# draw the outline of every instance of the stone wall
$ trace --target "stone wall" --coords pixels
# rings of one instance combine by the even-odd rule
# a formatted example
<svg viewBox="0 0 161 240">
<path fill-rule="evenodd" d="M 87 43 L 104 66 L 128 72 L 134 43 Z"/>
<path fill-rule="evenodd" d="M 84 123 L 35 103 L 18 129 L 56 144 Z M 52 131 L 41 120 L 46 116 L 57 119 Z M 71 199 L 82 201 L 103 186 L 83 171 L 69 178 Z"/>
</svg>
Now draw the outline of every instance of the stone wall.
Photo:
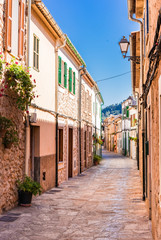
<svg viewBox="0 0 161 240">
<path fill-rule="evenodd" d="M 0 115 L 12 120 L 16 127 L 18 134 L 19 141 L 17 146 L 12 145 L 11 149 L 5 148 L 2 142 L 2 138 L 0 138 L 0 190 L 1 188 L 0 195 L 0 213 L 9 209 L 10 209 L 16 205 L 18 196 L 17 191 L 16 185 L 15 183 L 17 179 L 21 179 L 24 175 L 25 163 L 25 122 L 23 112 L 18 109 L 16 105 L 10 97 L 2 96 L 0 99 Z M 5 22 L 4 24 L 5 18 L 5 5 L 0 4 L 0 50 L 7 60 L 12 57 L 6 52 L 4 52 L 5 48 Z"/>
<path fill-rule="evenodd" d="M 151 144 L 150 142 L 151 148 L 151 161 L 152 167 L 151 165 L 152 172 L 150 177 L 149 163 L 147 161 L 147 175 L 148 173 L 147 182 L 147 187 L 149 187 L 150 178 L 151 178 L 152 190 L 152 203 L 151 207 L 152 217 L 151 215 L 152 223 L 152 231 L 154 239 L 157 240 L 161 239 L 161 210 L 160 203 L 161 205 L 160 192 L 160 177 L 159 168 L 161 167 L 159 164 L 159 130 L 158 132 L 159 126 L 159 86 L 158 84 L 161 73 L 161 62 L 160 62 L 157 69 L 157 73 L 154 78 L 152 82 L 148 97 L 148 109 L 150 106 L 151 114 L 150 118 L 151 124 Z M 146 81 L 147 71 L 148 71 L 149 63 L 148 55 L 150 51 L 153 46 L 155 33 L 156 29 L 158 16 L 161 5 L 160 1 L 156 0 L 149 0 L 149 34 L 146 34 L 145 45 L 146 53 L 145 51 L 144 70 L 144 82 Z M 149 206 L 150 202 L 149 195 L 147 192 L 147 198 L 149 214 L 150 214 Z M 142 176 L 142 157 L 141 155 L 140 167 L 141 174 Z M 140 136 L 141 138 L 141 128 L 140 130 Z M 141 148 L 139 154 L 141 154 Z M 141 143 L 140 141 L 140 146 L 141 147 Z M 142 139 L 140 138 L 139 141 Z"/>
<path fill-rule="evenodd" d="M 18 146 L 14 146 L 12 145 L 11 149 L 6 149 L 2 143 L 2 139 L 0 137 L 0 187 L 1 191 L 0 200 L 0 212 L 6 211 L 7 210 L 13 207 L 17 204 L 17 190 L 15 182 L 18 179 L 22 179 L 23 175 L 24 175 L 25 155 L 25 126 L 23 120 L 23 113 L 16 108 L 12 104 L 9 99 L 5 97 L 1 97 L 0 100 L 0 115 L 8 118 L 12 120 L 16 126 L 16 128 L 18 132 L 19 141 Z"/>
</svg>

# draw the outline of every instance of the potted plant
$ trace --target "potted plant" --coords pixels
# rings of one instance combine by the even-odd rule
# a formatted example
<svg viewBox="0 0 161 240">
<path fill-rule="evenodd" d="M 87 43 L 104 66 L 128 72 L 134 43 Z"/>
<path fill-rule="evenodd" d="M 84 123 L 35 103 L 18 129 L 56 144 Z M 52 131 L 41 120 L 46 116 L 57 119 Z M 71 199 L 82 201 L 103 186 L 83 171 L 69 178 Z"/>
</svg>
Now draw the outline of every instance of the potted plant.
<svg viewBox="0 0 161 240">
<path fill-rule="evenodd" d="M 24 180 L 23 181 L 19 180 L 16 181 L 16 184 L 18 189 L 19 205 L 24 206 L 31 206 L 32 196 L 32 195 L 36 196 L 38 194 L 40 195 L 42 191 L 42 189 L 41 185 L 37 182 L 36 182 L 29 177 L 30 176 L 25 176 Z"/>
<path fill-rule="evenodd" d="M 4 117 L 0 116 L 0 137 L 3 138 L 4 137 L 7 130 L 8 129 L 13 125 L 11 120 Z"/>
<path fill-rule="evenodd" d="M 100 164 L 101 158 L 102 157 L 98 155 L 94 155 L 93 161 L 94 165 L 96 165 Z"/>
<path fill-rule="evenodd" d="M 11 147 L 14 142 L 15 146 L 18 142 L 18 135 L 17 131 L 12 128 L 12 129 L 6 131 L 5 135 L 3 139 L 3 143 L 6 149 L 7 148 L 11 148 Z"/>
</svg>

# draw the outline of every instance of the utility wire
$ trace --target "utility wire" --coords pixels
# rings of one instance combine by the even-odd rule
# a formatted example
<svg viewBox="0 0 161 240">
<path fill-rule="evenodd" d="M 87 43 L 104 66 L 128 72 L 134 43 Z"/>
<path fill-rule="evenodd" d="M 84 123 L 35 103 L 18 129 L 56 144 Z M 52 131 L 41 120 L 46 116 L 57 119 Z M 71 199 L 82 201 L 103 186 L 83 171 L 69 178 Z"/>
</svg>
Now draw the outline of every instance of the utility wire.
<svg viewBox="0 0 161 240">
<path fill-rule="evenodd" d="M 99 82 L 108 80 L 122 76 L 128 74 L 132 72 L 130 71 L 117 75 L 103 79 L 97 80 L 96 83 Z"/>
</svg>

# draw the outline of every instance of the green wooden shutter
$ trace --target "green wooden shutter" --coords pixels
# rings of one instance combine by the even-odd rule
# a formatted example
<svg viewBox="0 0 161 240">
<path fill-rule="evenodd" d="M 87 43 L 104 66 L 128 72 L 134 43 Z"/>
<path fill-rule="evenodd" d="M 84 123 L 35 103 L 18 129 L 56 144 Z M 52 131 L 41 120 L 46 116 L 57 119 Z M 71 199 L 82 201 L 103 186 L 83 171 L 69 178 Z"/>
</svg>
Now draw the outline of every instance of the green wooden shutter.
<svg viewBox="0 0 161 240">
<path fill-rule="evenodd" d="M 68 63 L 64 62 L 64 87 L 67 88 L 67 64 Z"/>
<path fill-rule="evenodd" d="M 69 91 L 72 92 L 72 68 L 69 68 Z"/>
<path fill-rule="evenodd" d="M 75 94 L 75 72 L 73 72 L 73 94 Z"/>
<path fill-rule="evenodd" d="M 58 60 L 58 83 L 61 84 L 61 57 L 59 55 Z"/>
<path fill-rule="evenodd" d="M 128 111 L 129 107 L 128 105 L 126 108 L 126 117 L 129 118 L 129 109 Z"/>
</svg>

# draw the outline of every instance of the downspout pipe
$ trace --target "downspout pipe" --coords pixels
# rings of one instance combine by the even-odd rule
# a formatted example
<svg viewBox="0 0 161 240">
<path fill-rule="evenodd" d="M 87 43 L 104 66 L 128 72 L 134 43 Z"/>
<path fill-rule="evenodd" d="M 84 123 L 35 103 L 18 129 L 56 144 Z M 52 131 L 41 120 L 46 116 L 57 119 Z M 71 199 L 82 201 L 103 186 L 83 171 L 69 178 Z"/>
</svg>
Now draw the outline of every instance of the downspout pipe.
<svg viewBox="0 0 161 240">
<path fill-rule="evenodd" d="M 139 171 L 139 121 L 140 123 L 139 118 L 139 107 L 138 109 L 139 103 L 139 93 L 137 92 L 135 92 L 135 95 L 137 95 L 137 167 Z"/>
<path fill-rule="evenodd" d="M 29 175 L 29 166 L 30 150 L 30 128 L 29 119 L 29 115 L 28 111 L 29 109 L 28 105 L 26 105 L 27 115 L 26 113 L 26 118 L 25 135 L 25 174 L 28 175 Z M 30 29 L 31 13 L 31 0 L 28 0 L 28 17 L 27 30 L 28 28 L 27 35 L 27 66 L 29 69 L 30 63 Z"/>
<path fill-rule="evenodd" d="M 140 55 L 140 79 L 141 91 L 141 95 L 142 95 L 144 90 L 143 79 L 143 23 L 142 21 L 137 19 L 132 16 L 134 14 L 130 11 L 128 14 L 129 21 L 130 20 L 136 22 L 140 24 Z M 141 114 L 142 118 L 141 119 L 142 142 L 142 150 L 143 172 L 143 199 L 145 202 L 145 165 L 144 154 L 145 150 L 144 145 L 144 137 L 145 133 L 144 128 L 144 100 L 141 105 Z M 129 1 L 131 0 L 127 0 Z"/>
<path fill-rule="evenodd" d="M 84 65 L 79 69 L 79 104 L 78 102 L 79 106 L 79 111 L 78 115 L 79 125 L 79 155 L 80 167 L 79 171 L 80 169 L 79 173 L 81 174 L 82 171 L 81 166 L 81 154 L 82 156 L 81 151 L 82 151 L 81 144 L 81 119 L 82 121 L 81 114 L 81 101 L 82 103 L 81 99 L 82 83 L 82 76 L 85 75 L 86 75 L 86 69 Z M 84 72 L 80 74 L 81 71 L 82 71 Z"/>
<path fill-rule="evenodd" d="M 58 187 L 58 114 L 59 116 L 58 111 L 58 50 L 64 47 L 65 47 L 67 39 L 66 38 L 66 34 L 64 34 L 65 39 L 64 40 L 63 44 L 55 47 L 55 107 L 56 117 L 55 132 L 56 136 L 55 137 L 56 144 L 55 145 L 55 151 L 56 155 L 55 164 L 56 169 L 55 174 L 55 186 Z"/>
</svg>

